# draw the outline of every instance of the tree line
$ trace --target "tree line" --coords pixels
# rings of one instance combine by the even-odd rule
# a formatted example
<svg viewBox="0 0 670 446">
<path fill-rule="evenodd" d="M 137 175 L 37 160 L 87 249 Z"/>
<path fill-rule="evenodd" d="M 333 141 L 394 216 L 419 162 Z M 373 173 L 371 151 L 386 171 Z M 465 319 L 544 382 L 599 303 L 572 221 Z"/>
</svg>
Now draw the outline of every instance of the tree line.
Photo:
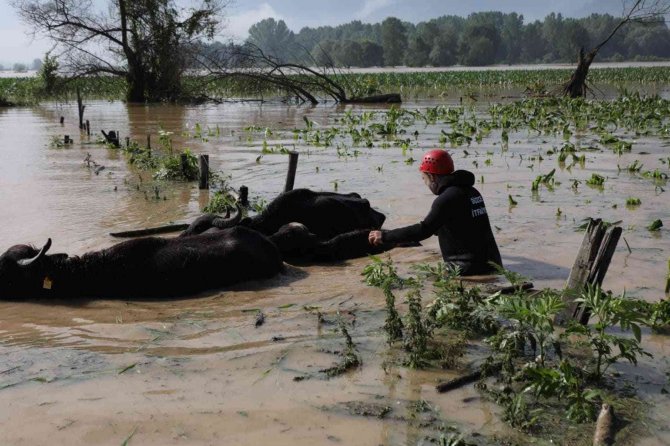
<svg viewBox="0 0 670 446">
<path fill-rule="evenodd" d="M 594 45 L 606 38 L 622 19 L 606 14 L 595 14 L 582 18 L 568 18 L 552 12 L 543 19 L 525 23 L 523 15 L 515 13 L 489 12 L 477 12 L 466 17 L 444 16 L 416 24 L 390 17 L 379 23 L 372 24 L 355 21 L 337 26 L 305 27 L 296 33 L 289 29 L 283 20 L 265 19 L 251 26 L 247 42 L 257 46 L 265 53 L 284 61 L 343 67 L 398 66 L 447 66 L 459 64 L 469 66 L 501 64 L 574 62 L 580 48 Z M 635 21 L 620 31 L 599 54 L 600 60 L 607 61 L 670 59 L 670 31 L 663 20 Z"/>
</svg>

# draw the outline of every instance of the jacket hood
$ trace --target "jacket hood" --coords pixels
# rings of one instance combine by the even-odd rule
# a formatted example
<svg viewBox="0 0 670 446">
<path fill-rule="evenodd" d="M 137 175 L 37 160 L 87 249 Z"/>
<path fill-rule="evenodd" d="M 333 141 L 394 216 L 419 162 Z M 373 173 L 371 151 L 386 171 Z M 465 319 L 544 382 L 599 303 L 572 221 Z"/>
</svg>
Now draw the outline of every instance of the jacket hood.
<svg viewBox="0 0 670 446">
<path fill-rule="evenodd" d="M 439 193 L 443 192 L 446 188 L 453 186 L 464 186 L 469 187 L 475 185 L 475 177 L 473 173 L 469 171 L 463 170 L 457 170 L 451 174 L 447 175 L 443 181 L 443 183 L 439 190 Z"/>
</svg>

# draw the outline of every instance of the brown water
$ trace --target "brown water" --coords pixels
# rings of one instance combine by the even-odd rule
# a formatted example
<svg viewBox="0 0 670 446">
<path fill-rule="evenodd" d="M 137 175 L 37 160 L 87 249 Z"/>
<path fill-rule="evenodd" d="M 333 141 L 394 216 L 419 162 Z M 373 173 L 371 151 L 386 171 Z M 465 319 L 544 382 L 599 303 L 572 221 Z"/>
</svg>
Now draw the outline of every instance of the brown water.
<svg viewBox="0 0 670 446">
<path fill-rule="evenodd" d="M 259 284 L 247 284 L 185 300 L 139 302 L 109 301 L 37 303 L 0 302 L 0 444 L 120 444 L 132 434 L 129 444 L 325 444 L 422 444 L 426 433 L 409 420 L 408 401 L 427 400 L 444 419 L 466 432 L 515 436 L 499 419 L 494 406 L 480 399 L 472 387 L 440 397 L 432 386 L 454 372 L 417 372 L 382 366 L 389 354 L 381 335 L 383 295 L 359 282 L 365 258 L 341 265 L 291 268 L 287 274 Z M 665 140 L 639 140 L 631 153 L 618 157 L 608 151 L 587 154 L 585 169 L 557 170 L 557 189 L 532 198 L 529 185 L 535 176 L 556 167 L 555 158 L 533 163 L 527 159 L 562 142 L 551 138 L 536 139 L 522 132 L 510 135 L 510 151 L 501 153 L 494 136 L 467 149 L 453 149 L 457 167 L 473 169 L 486 202 L 506 266 L 533 278 L 537 287 L 563 285 L 583 235 L 573 229 L 588 215 L 611 221 L 621 220 L 631 253 L 620 243 L 604 286 L 652 301 L 662 297 L 670 243 L 666 229 L 652 235 L 644 227 L 655 218 L 670 222 L 666 193 L 656 193 L 650 181 L 616 170 L 638 158 L 647 169 L 668 169 L 657 159 L 668 154 Z M 210 196 L 192 184 L 161 184 L 157 201 L 148 177 L 130 169 L 123 153 L 93 145 L 76 129 L 76 104 L 0 110 L 0 252 L 17 243 L 41 244 L 51 236 L 54 250 L 77 254 L 115 244 L 107 232 L 193 219 Z M 269 146 L 281 143 L 290 148 L 296 143 L 290 130 L 304 127 L 303 116 L 326 128 L 351 107 L 297 107 L 278 104 L 228 104 L 193 107 L 173 106 L 127 106 L 121 103 L 93 102 L 85 110 L 95 132 L 112 129 L 141 142 L 149 132 L 156 147 L 159 127 L 172 132 L 173 146 L 209 154 L 211 167 L 231 175 L 234 186 L 248 185 L 252 194 L 269 200 L 283 187 L 287 160 L 284 155 L 261 154 L 263 131 L 245 132 L 245 126 L 270 127 Z M 361 193 L 388 216 L 387 228 L 419 221 L 433 200 L 417 173 L 417 164 L 404 164 L 405 157 L 420 158 L 422 148 L 437 146 L 441 126 L 422 126 L 413 151 L 402 157 L 398 148 L 361 149 L 357 157 L 337 157 L 335 148 L 296 147 L 301 151 L 296 187 Z M 668 369 L 666 337 L 646 336 L 643 344 L 656 355 L 636 368 L 622 367 L 650 403 L 649 444 L 670 444 L 666 416 L 670 403 L 660 392 Z M 356 321 L 352 334 L 365 364 L 360 370 L 332 380 L 321 380 L 315 371 L 332 365 L 340 358 L 323 350 L 340 350 L 342 342 L 333 325 L 338 310 L 347 321 Z M 437 241 L 431 238 L 423 247 L 394 251 L 390 254 L 403 272 L 411 263 L 439 261 Z M 353 401 L 388 404 L 393 410 L 386 418 L 351 416 L 339 404 Z M 571 179 L 586 180 L 594 171 L 609 176 L 603 191 L 581 185 L 577 194 L 570 190 Z M 67 150 L 49 147 L 52 136 L 72 135 L 76 142 Z M 197 124 L 218 130 L 204 140 L 190 137 Z M 97 175 L 82 162 L 87 154 L 106 168 Z M 640 197 L 643 205 L 629 211 L 623 204 L 628 196 Z M 262 308 L 267 323 L 255 329 L 255 311 Z M 513 194 L 519 205 L 509 209 L 507 194 Z M 403 107 L 421 108 L 435 103 L 417 102 Z M 325 314 L 326 322 L 319 324 L 315 311 Z M 293 382 L 294 376 L 311 376 L 305 381 Z M 57 124 L 63 114 L 66 126 Z"/>
</svg>

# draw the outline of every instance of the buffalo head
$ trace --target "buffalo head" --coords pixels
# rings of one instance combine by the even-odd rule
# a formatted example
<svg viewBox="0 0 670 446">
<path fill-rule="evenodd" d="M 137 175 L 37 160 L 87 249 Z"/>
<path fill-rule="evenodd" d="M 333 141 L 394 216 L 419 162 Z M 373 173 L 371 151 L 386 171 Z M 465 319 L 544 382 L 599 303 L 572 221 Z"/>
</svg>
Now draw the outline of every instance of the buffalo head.
<svg viewBox="0 0 670 446">
<path fill-rule="evenodd" d="M 318 241 L 317 237 L 311 233 L 304 224 L 293 222 L 280 227 L 276 233 L 269 237 L 272 242 L 276 245 L 282 256 L 286 260 L 291 260 L 303 258 L 308 253 L 312 252 Z"/>
<path fill-rule="evenodd" d="M 19 298 L 33 296 L 41 294 L 43 288 L 49 286 L 46 267 L 49 260 L 46 254 L 51 246 L 51 239 L 48 239 L 44 246 L 39 250 L 31 246 L 25 245 L 17 245 L 13 246 L 0 256 L 0 298 Z"/>
</svg>

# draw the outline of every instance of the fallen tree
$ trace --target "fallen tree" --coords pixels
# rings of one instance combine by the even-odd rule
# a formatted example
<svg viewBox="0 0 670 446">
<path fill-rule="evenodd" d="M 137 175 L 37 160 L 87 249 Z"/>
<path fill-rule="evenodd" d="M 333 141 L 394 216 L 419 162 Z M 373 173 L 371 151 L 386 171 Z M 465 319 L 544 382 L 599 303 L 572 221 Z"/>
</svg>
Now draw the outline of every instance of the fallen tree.
<svg viewBox="0 0 670 446">
<path fill-rule="evenodd" d="M 294 98 L 297 102 L 317 105 L 323 98 L 340 103 L 401 103 L 401 97 L 398 93 L 382 94 L 377 92 L 367 95 L 349 94 L 353 89 L 349 80 L 332 65 L 322 68 L 317 68 L 297 63 L 285 62 L 267 54 L 257 46 L 248 43 L 240 47 L 228 46 L 216 54 L 210 54 L 200 60 L 200 69 L 206 72 L 205 81 L 212 83 L 228 80 L 245 82 L 252 91 L 261 92 L 270 88 L 284 93 L 287 98 Z"/>
<path fill-rule="evenodd" d="M 586 82 L 590 66 L 601 48 L 608 43 L 623 26 L 631 22 L 635 22 L 652 23 L 660 21 L 665 21 L 665 17 L 670 11 L 670 3 L 666 0 L 634 0 L 631 6 L 627 7 L 628 1 L 623 1 L 624 11 L 622 19 L 606 38 L 587 53 L 585 51 L 584 47 L 580 47 L 577 66 L 569 81 L 562 86 L 562 90 L 564 95 L 572 98 L 585 97 L 589 89 Z"/>
</svg>

